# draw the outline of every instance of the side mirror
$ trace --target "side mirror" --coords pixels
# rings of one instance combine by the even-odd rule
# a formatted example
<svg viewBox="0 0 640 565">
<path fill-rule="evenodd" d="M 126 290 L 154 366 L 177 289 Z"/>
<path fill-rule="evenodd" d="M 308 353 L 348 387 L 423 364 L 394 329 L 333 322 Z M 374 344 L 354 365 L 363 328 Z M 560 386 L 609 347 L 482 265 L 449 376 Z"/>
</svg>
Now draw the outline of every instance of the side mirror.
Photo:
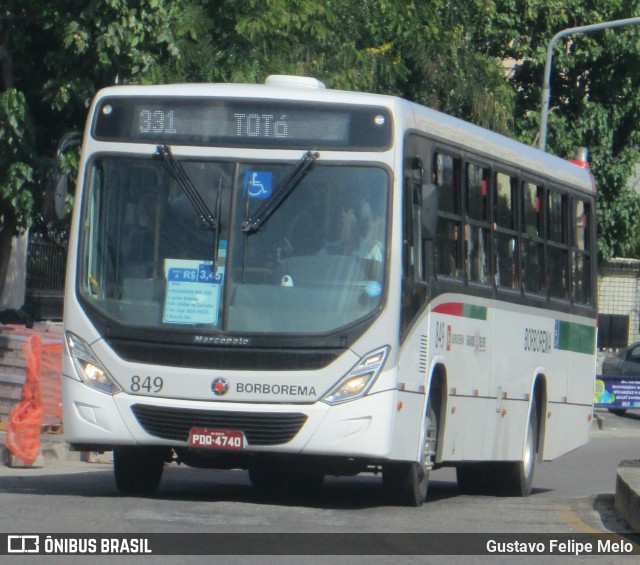
<svg viewBox="0 0 640 565">
<path fill-rule="evenodd" d="M 424 239 L 431 240 L 435 239 L 437 229 L 438 211 L 438 193 L 437 186 L 429 183 L 421 184 L 421 213 L 422 235 Z"/>
<path fill-rule="evenodd" d="M 45 197 L 43 215 L 46 221 L 50 221 L 63 220 L 66 215 L 66 198 L 68 190 L 68 175 L 64 173 L 60 170 L 60 162 L 62 154 L 70 147 L 80 145 L 81 139 L 81 132 L 69 132 L 63 136 L 58 145 L 56 155 L 54 170 L 50 172 L 45 190 Z"/>
<path fill-rule="evenodd" d="M 48 177 L 45 192 L 44 213 L 44 217 L 47 222 L 65 219 L 66 214 L 66 206 L 65 206 L 68 187 L 68 175 L 57 171 L 52 171 Z"/>
</svg>

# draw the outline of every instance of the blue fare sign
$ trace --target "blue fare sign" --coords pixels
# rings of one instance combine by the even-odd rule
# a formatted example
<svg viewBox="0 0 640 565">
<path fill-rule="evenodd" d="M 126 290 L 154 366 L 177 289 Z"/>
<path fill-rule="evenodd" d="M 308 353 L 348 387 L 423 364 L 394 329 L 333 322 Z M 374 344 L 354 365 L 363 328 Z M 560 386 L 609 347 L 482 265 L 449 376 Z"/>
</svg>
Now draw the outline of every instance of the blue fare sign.
<svg viewBox="0 0 640 565">
<path fill-rule="evenodd" d="M 391 146 L 391 118 L 387 109 L 376 107 L 357 107 L 345 105 L 256 100 L 227 100 L 212 98 L 172 98 L 110 97 L 101 101 L 93 118 L 92 136 L 99 141 L 117 141 L 138 143 L 295 148 L 375 150 L 384 150 Z"/>
<path fill-rule="evenodd" d="M 163 315 L 163 322 L 169 324 L 216 324 L 218 320 L 221 289 L 221 284 L 224 276 L 223 269 L 219 267 L 214 275 L 212 263 L 193 260 L 186 260 L 166 259 L 165 264 L 165 274 L 167 282 L 166 298 Z"/>
</svg>

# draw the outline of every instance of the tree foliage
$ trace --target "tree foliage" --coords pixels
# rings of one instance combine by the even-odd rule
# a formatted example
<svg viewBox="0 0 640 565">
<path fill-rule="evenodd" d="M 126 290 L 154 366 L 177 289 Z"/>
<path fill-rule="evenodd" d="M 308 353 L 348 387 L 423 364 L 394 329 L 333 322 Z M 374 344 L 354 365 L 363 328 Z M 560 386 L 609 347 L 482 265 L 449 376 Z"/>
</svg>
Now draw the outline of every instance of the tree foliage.
<svg viewBox="0 0 640 565">
<path fill-rule="evenodd" d="M 640 228 L 640 198 L 630 185 L 638 159 L 640 99 L 640 27 L 629 26 L 588 33 L 577 33 L 566 36 L 555 47 L 551 77 L 551 91 L 547 150 L 569 159 L 578 146 L 589 147 L 591 165 L 598 187 L 599 250 L 602 258 L 639 256 L 638 236 Z M 558 32 L 565 29 L 640 16 L 640 1 L 634 0 L 491 0 L 498 25 L 487 27 L 478 39 L 487 45 L 487 52 L 501 59 L 509 58 L 517 62 L 511 81 L 516 93 L 515 117 L 517 134 L 527 143 L 536 143 L 540 117 L 542 77 L 548 42 Z"/>
<path fill-rule="evenodd" d="M 640 15 L 640 0 L 366 0 L 81 0 L 6 0 L 0 12 L 0 291 L 4 280 L 1 270 L 7 239 L 30 225 L 40 212 L 45 175 L 52 165 L 57 140 L 68 131 L 81 129 L 93 94 L 101 87 L 116 83 L 187 82 L 261 82 L 271 73 L 314 75 L 332 88 L 362 90 L 403 96 L 533 144 L 538 131 L 542 73 L 547 43 L 555 33 L 565 28 Z M 556 48 L 552 75 L 548 151 L 570 158 L 578 145 L 588 145 L 599 190 L 600 253 L 604 257 L 639 254 L 640 206 L 637 194 L 628 187 L 637 160 L 638 120 L 640 113 L 640 29 L 630 28 L 567 37 Z"/>
<path fill-rule="evenodd" d="M 186 1 L 140 0 L 133 2 L 122 0 L 95 0 L 70 3 L 63 0 L 8 0 L 0 11 L 0 149 L 0 295 L 4 285 L 12 237 L 27 229 L 40 214 L 47 172 L 53 165 L 57 141 L 68 131 L 81 129 L 92 97 L 97 89 L 118 82 L 140 82 L 152 68 L 177 55 L 174 30 Z"/>
</svg>

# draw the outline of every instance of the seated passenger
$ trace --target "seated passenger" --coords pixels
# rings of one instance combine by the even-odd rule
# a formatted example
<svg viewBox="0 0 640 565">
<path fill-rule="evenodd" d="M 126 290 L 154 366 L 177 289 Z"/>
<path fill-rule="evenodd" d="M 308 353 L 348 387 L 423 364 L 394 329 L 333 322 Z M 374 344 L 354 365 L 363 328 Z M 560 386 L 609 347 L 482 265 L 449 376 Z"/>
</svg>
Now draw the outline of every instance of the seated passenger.
<svg viewBox="0 0 640 565">
<path fill-rule="evenodd" d="M 380 216 L 374 213 L 371 203 L 361 195 L 355 205 L 351 207 L 346 207 L 341 211 L 338 239 L 325 245 L 319 253 L 335 255 L 351 255 L 382 262 L 384 253 L 384 221 Z"/>
</svg>

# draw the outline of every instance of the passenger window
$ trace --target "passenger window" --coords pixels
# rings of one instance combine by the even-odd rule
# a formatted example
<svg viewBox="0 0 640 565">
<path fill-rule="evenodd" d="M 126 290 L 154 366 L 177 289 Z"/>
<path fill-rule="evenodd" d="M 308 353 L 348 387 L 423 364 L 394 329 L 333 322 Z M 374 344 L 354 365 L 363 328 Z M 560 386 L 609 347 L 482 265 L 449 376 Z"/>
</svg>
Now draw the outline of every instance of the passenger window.
<svg viewBox="0 0 640 565">
<path fill-rule="evenodd" d="M 467 167 L 467 213 L 470 219 L 481 221 L 489 221 L 489 208 L 488 204 L 489 198 L 488 194 L 489 184 L 489 170 L 480 166 L 470 163 Z"/>
<path fill-rule="evenodd" d="M 441 154 L 437 154 L 435 160 L 435 183 L 438 188 L 439 202 L 439 208 L 441 212 L 446 212 L 456 214 L 460 214 L 459 189 L 459 161 L 450 156 Z"/>
<path fill-rule="evenodd" d="M 554 298 L 566 299 L 568 287 L 568 244 L 566 235 L 567 197 L 559 192 L 551 190 L 547 193 L 547 236 L 548 240 L 547 247 L 547 267 L 549 291 L 549 295 Z"/>
<path fill-rule="evenodd" d="M 573 230 L 572 253 L 573 277 L 573 298 L 574 302 L 585 304 L 590 303 L 592 299 L 591 276 L 591 256 L 588 251 L 589 247 L 589 228 L 591 220 L 591 209 L 589 204 L 580 200 L 575 199 L 573 202 Z"/>
<path fill-rule="evenodd" d="M 518 252 L 515 213 L 516 191 L 517 182 L 515 178 L 503 173 L 496 173 L 495 178 L 495 206 L 496 212 L 494 238 L 494 254 L 496 263 L 495 268 L 496 284 L 501 287 L 515 289 L 519 283 L 518 266 Z"/>
<path fill-rule="evenodd" d="M 542 232 L 542 218 L 541 209 L 542 189 L 534 184 L 526 182 L 523 185 L 523 200 L 524 232 L 531 236 L 540 236 Z"/>
<path fill-rule="evenodd" d="M 578 249 L 583 251 L 587 249 L 588 239 L 588 204 L 577 199 L 574 203 L 574 246 Z"/>
<path fill-rule="evenodd" d="M 467 279 L 472 282 L 489 283 L 491 270 L 490 263 L 491 252 L 490 251 L 491 231 L 489 205 L 489 186 L 490 174 L 489 169 L 473 164 L 468 164 L 466 174 L 466 199 L 467 223 L 465 237 L 466 249 L 465 262 Z"/>
<path fill-rule="evenodd" d="M 462 242 L 463 238 L 462 229 L 462 217 L 460 191 L 461 161 L 448 155 L 436 153 L 434 159 L 433 179 L 438 189 L 439 199 L 439 207 L 438 230 L 436 238 L 436 253 L 437 273 L 441 275 L 462 278 Z"/>
<path fill-rule="evenodd" d="M 544 291 L 544 272 L 543 268 L 544 244 L 542 237 L 543 224 L 542 217 L 542 188 L 533 183 L 526 182 L 522 184 L 522 226 L 523 230 L 522 237 L 522 278 L 525 292 L 538 293 Z"/>
<path fill-rule="evenodd" d="M 566 209 L 566 196 L 554 191 L 549 191 L 547 200 L 548 220 L 548 240 L 558 243 L 566 243 L 565 225 Z"/>
<path fill-rule="evenodd" d="M 503 173 L 496 173 L 496 222 L 498 227 L 510 229 L 515 229 L 515 209 L 514 205 L 515 197 L 514 191 L 515 179 Z"/>
</svg>

